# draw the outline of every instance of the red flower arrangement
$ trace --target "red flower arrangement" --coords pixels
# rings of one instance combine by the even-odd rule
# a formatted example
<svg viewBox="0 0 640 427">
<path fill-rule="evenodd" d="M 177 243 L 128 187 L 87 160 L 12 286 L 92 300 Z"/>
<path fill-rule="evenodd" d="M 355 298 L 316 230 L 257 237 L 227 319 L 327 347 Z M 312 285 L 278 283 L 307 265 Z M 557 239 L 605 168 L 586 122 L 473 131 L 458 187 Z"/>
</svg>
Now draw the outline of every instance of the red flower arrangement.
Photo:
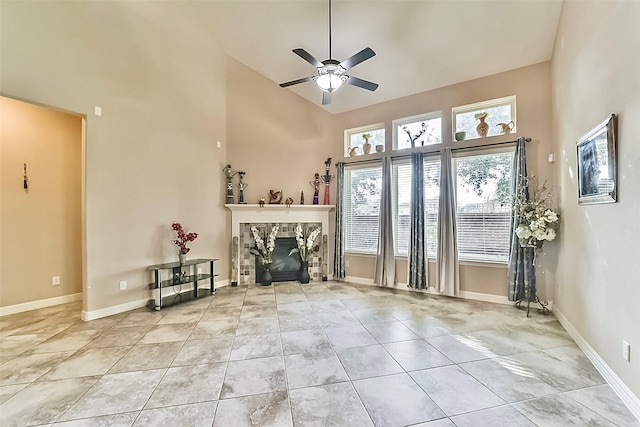
<svg viewBox="0 0 640 427">
<path fill-rule="evenodd" d="M 198 236 L 196 232 L 186 233 L 183 227 L 180 223 L 174 222 L 172 224 L 172 228 L 177 234 L 177 239 L 173 239 L 173 243 L 179 247 L 179 252 L 186 255 L 191 249 L 186 247 L 187 242 L 194 241 Z"/>
</svg>

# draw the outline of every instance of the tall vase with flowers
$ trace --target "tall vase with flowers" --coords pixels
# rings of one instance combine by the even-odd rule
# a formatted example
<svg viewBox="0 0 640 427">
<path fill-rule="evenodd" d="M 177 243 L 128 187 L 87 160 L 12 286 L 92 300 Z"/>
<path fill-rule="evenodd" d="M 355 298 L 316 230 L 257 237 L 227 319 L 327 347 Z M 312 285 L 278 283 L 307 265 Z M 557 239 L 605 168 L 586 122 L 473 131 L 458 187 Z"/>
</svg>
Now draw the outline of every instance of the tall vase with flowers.
<svg viewBox="0 0 640 427">
<path fill-rule="evenodd" d="M 171 240 L 179 249 L 179 258 L 180 264 L 184 264 L 186 261 L 186 254 L 191 250 L 186 246 L 188 242 L 194 241 L 198 236 L 198 234 L 194 232 L 186 233 L 183 226 L 177 222 L 173 222 L 171 227 L 174 232 L 176 232 L 176 239 Z"/>
<path fill-rule="evenodd" d="M 520 190 L 515 196 L 513 207 L 516 226 L 515 231 L 519 245 L 522 249 L 523 263 L 520 267 L 515 267 L 516 271 L 512 274 L 523 278 L 523 282 L 514 279 L 514 293 L 516 297 L 516 307 L 525 309 L 523 305 L 526 302 L 527 318 L 529 315 L 530 303 L 540 304 L 539 312 L 544 314 L 548 313 L 547 302 L 540 300 L 537 294 L 535 269 L 536 265 L 536 253 L 542 250 L 545 241 L 551 241 L 555 239 L 560 217 L 552 205 L 552 196 L 545 184 L 539 189 L 535 183 L 535 176 L 527 179 L 532 192 L 525 189 Z"/>
<path fill-rule="evenodd" d="M 296 236 L 297 248 L 292 249 L 289 254 L 290 256 L 294 253 L 299 253 L 302 262 L 300 274 L 300 282 L 304 284 L 309 283 L 310 279 L 308 268 L 309 259 L 311 258 L 312 254 L 318 252 L 320 246 L 315 244 L 316 239 L 320 233 L 320 228 L 318 227 L 309 232 L 307 229 L 298 224 L 295 229 Z"/>
<path fill-rule="evenodd" d="M 514 213 L 516 214 L 517 226 L 515 231 L 521 247 L 525 247 L 541 249 L 545 241 L 551 241 L 555 239 L 556 235 L 556 231 L 559 224 L 560 216 L 552 207 L 552 196 L 545 184 L 540 188 L 535 187 L 528 198 L 524 192 L 516 195 L 516 200 L 514 204 Z M 529 178 L 530 183 L 535 184 L 535 179 Z"/>
<path fill-rule="evenodd" d="M 267 234 L 266 229 L 262 232 L 255 226 L 251 226 L 250 229 L 256 245 L 250 248 L 250 253 L 256 256 L 264 267 L 265 270 L 261 279 L 261 283 L 266 286 L 271 285 L 272 281 L 272 278 L 270 270 L 270 266 L 272 262 L 272 254 L 275 248 L 276 242 L 276 238 L 279 228 L 277 225 L 272 227 L 269 233 Z"/>
</svg>

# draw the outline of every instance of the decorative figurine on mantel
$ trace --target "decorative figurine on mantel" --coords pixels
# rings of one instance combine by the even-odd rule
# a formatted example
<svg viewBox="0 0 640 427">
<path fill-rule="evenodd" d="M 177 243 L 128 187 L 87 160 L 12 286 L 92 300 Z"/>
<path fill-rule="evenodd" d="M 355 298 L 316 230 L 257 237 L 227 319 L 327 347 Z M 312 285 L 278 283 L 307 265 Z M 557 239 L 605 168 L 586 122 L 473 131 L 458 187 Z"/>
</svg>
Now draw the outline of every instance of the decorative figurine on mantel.
<svg viewBox="0 0 640 427">
<path fill-rule="evenodd" d="M 248 187 L 248 185 L 243 182 L 244 175 L 247 173 L 243 171 L 238 171 L 239 179 L 238 188 L 239 186 L 239 199 L 238 203 L 241 204 L 246 204 L 246 203 L 244 199 L 244 189 Z"/>
<path fill-rule="evenodd" d="M 265 203 L 265 199 L 264 198 L 260 198 L 259 201 L 259 205 L 260 207 L 264 207 Z"/>
<path fill-rule="evenodd" d="M 293 204 L 294 201 L 293 200 L 291 197 L 287 197 L 287 198 L 285 202 L 286 206 L 289 207 Z"/>
<path fill-rule="evenodd" d="M 325 183 L 324 204 L 325 205 L 329 205 L 330 203 L 330 182 L 333 177 L 334 176 L 329 174 L 329 173 L 331 165 L 331 158 L 327 158 L 325 162 L 325 174 L 322 178 L 323 182 Z"/>
<path fill-rule="evenodd" d="M 304 205 L 304 193 L 305 192 L 301 191 L 300 200 L 300 205 Z"/>
<path fill-rule="evenodd" d="M 233 204 L 234 202 L 233 185 L 232 181 L 237 172 L 233 171 L 230 164 L 227 164 L 223 170 L 225 174 L 226 180 L 226 204 Z"/>
<path fill-rule="evenodd" d="M 270 193 L 269 204 L 281 204 L 283 195 L 282 196 L 282 191 L 278 191 L 270 190 L 269 193 Z"/>
<path fill-rule="evenodd" d="M 315 173 L 315 177 L 314 181 L 309 181 L 310 184 L 314 189 L 313 205 L 318 205 L 319 203 L 319 190 L 321 182 L 320 177 L 318 173 Z"/>
</svg>

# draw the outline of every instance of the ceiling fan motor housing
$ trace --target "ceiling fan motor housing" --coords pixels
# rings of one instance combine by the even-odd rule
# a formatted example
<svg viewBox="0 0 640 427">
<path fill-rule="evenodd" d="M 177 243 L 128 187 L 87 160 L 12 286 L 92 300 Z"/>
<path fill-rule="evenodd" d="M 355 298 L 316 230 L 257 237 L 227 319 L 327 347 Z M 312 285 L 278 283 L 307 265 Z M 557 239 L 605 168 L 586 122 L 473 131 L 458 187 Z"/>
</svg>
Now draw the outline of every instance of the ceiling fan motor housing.
<svg viewBox="0 0 640 427">
<path fill-rule="evenodd" d="M 346 69 L 342 67 L 338 61 L 329 59 L 322 62 L 323 66 L 318 68 L 318 75 L 314 79 L 318 87 L 325 92 L 332 92 L 338 89 L 341 85 L 347 81 L 348 76 L 344 75 Z"/>
</svg>

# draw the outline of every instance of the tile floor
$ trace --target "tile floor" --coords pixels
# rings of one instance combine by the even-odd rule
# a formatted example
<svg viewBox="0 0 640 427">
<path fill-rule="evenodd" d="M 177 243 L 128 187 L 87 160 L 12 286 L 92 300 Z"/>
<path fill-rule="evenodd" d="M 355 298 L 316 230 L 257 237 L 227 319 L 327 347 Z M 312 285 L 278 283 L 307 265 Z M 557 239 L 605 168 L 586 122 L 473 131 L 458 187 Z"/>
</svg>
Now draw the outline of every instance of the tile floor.
<svg viewBox="0 0 640 427">
<path fill-rule="evenodd" d="M 85 323 L 79 319 L 80 303 L 67 304 L 0 318 L 0 423 L 3 427 L 41 425 L 70 426 L 242 426 L 475 426 L 640 426 L 553 316 L 532 315 L 529 319 L 515 307 L 334 282 L 304 284 L 278 283 L 268 288 L 257 285 L 220 288 L 216 295 L 154 312 L 142 309 Z"/>
</svg>

